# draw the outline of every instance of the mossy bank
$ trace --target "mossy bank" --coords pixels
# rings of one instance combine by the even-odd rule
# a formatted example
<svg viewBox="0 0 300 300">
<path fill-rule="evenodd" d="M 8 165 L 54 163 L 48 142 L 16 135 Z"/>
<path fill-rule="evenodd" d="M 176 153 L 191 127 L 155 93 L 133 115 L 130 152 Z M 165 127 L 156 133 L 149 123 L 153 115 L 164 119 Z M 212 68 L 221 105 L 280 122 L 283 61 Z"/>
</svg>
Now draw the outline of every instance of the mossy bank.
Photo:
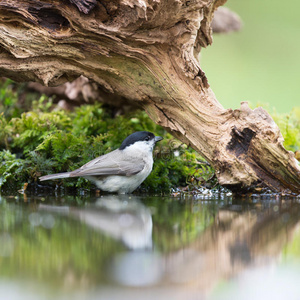
<svg viewBox="0 0 300 300">
<path fill-rule="evenodd" d="M 96 157 L 118 148 L 123 139 L 134 131 L 145 130 L 149 131 L 164 138 L 155 149 L 154 154 L 155 163 L 151 174 L 142 185 L 140 189 L 152 192 L 169 192 L 171 188 L 190 185 L 199 185 L 213 176 L 214 170 L 192 149 L 175 139 L 162 128 L 151 121 L 144 111 L 136 111 L 124 115 L 114 116 L 111 109 L 102 107 L 101 104 L 85 105 L 76 108 L 72 111 L 58 110 L 56 106 L 52 104 L 52 100 L 44 96 L 37 100 L 32 100 L 30 106 L 25 108 L 20 106 L 18 91 L 13 90 L 14 84 L 10 81 L 6 81 L 1 88 L 0 99 L 0 188 L 5 189 L 12 187 L 22 188 L 25 183 L 41 185 L 37 177 L 47 174 L 74 170 L 89 161 Z M 42 183 L 48 186 L 58 186 L 68 188 L 93 188 L 92 184 L 83 178 L 77 178 Z"/>
<path fill-rule="evenodd" d="M 38 179 L 42 175 L 73 170 L 77 168 L 96 157 L 118 148 L 122 140 L 134 131 L 147 130 L 165 138 L 155 147 L 154 155 L 155 161 L 152 173 L 141 186 L 138 191 L 159 192 L 167 193 L 178 187 L 187 187 L 192 189 L 205 184 L 211 187 L 216 186 L 213 168 L 196 152 L 171 136 L 161 127 L 152 122 L 144 111 L 136 111 L 122 115 L 115 116 L 110 108 L 103 107 L 101 104 L 85 105 L 76 108 L 72 111 L 58 110 L 56 105 L 52 105 L 52 99 L 43 95 L 39 98 L 30 99 L 30 95 L 25 96 L 21 86 L 9 80 L 0 82 L 0 188 L 3 190 L 13 188 L 21 189 L 26 182 L 37 187 L 41 184 Z M 295 108 L 290 114 L 286 115 L 273 114 L 273 118 L 278 124 L 285 139 L 284 145 L 287 149 L 295 152 L 300 149 L 300 108 Z M 83 178 L 75 178 L 48 182 L 42 184 L 52 187 L 73 188 L 83 188 L 90 189 L 94 187 L 91 183 Z M 20 102 L 20 94 L 27 101 Z"/>
</svg>

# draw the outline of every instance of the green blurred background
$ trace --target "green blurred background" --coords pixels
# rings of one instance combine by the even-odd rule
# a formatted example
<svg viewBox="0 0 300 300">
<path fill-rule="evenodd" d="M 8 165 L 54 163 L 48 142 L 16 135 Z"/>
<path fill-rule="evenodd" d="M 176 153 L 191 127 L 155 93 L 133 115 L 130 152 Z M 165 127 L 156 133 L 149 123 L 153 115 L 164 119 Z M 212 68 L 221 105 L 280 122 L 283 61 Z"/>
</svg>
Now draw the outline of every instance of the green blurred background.
<svg viewBox="0 0 300 300">
<path fill-rule="evenodd" d="M 300 6 L 300 1 L 292 0 L 283 1 L 279 0 L 255 0 L 249 1 L 229 0 L 225 6 L 236 12 L 242 18 L 243 26 L 241 32 L 226 34 L 215 34 L 212 46 L 202 50 L 201 59 L 201 65 L 218 100 L 226 108 L 238 108 L 241 101 L 248 101 L 252 107 L 259 104 L 271 111 L 275 108 L 277 112 L 286 113 L 296 106 L 300 107 L 299 95 L 300 53 L 300 20 L 299 16 Z"/>
</svg>

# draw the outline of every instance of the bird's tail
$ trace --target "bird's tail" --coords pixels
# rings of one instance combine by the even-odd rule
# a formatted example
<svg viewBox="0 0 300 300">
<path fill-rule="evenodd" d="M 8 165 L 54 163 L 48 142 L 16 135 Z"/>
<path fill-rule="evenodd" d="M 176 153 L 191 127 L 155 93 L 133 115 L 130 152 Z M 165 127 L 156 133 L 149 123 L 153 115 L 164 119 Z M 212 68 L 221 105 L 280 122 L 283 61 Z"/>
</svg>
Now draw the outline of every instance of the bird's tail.
<svg viewBox="0 0 300 300">
<path fill-rule="evenodd" d="M 70 173 L 72 172 L 63 172 L 65 173 L 60 173 L 52 174 L 40 177 L 39 178 L 40 181 L 51 180 L 53 179 L 66 178 L 70 177 Z"/>
</svg>

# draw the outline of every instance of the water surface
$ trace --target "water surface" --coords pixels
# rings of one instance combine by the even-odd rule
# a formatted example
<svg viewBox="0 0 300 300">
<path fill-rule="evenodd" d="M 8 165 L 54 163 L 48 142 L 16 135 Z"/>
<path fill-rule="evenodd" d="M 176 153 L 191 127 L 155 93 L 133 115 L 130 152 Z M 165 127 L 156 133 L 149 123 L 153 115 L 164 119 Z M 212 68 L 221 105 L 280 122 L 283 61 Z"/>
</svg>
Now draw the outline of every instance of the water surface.
<svg viewBox="0 0 300 300">
<path fill-rule="evenodd" d="M 300 281 L 300 199 L 286 199 L 268 196 L 246 199 L 233 199 L 224 195 L 211 197 L 202 195 L 179 198 L 155 196 L 104 196 L 100 197 L 53 195 L 32 196 L 28 195 L 0 196 L 0 299 L 138 299 L 284 299 L 300 299 L 300 290 L 298 286 Z"/>
</svg>

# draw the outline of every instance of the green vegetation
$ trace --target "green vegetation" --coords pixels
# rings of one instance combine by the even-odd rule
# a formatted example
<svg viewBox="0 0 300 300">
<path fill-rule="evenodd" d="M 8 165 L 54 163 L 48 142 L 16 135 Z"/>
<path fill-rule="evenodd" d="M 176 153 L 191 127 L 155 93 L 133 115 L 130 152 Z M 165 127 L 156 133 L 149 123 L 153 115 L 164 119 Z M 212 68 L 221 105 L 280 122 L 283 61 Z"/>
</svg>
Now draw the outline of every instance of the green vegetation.
<svg viewBox="0 0 300 300">
<path fill-rule="evenodd" d="M 79 106 L 72 112 L 53 109 L 52 99 L 43 96 L 38 100 L 30 102 L 30 107 L 19 104 L 20 92 L 12 81 L 6 80 L 0 88 L 0 188 L 21 188 L 26 183 L 39 183 L 38 177 L 47 174 L 74 170 L 94 158 L 117 148 L 122 140 L 134 131 L 147 130 L 165 138 L 158 144 L 154 152 L 155 160 L 153 171 L 139 189 L 151 192 L 169 192 L 171 188 L 182 186 L 197 187 L 213 177 L 214 171 L 194 150 L 176 140 L 162 128 L 151 121 L 145 112 L 140 111 L 120 116 L 113 117 L 112 111 L 108 108 L 104 108 L 101 104 Z M 295 151 L 300 149 L 300 109 L 295 108 L 289 115 L 280 115 L 275 113 L 273 117 L 279 126 L 285 139 L 284 145 L 288 150 Z M 75 178 L 42 183 L 48 186 L 59 186 L 67 188 L 91 188 L 95 186 L 83 178 Z"/>
<path fill-rule="evenodd" d="M 288 114 L 280 114 L 274 113 L 273 116 L 274 121 L 277 123 L 283 136 L 284 136 L 284 144 L 285 148 L 291 151 L 295 151 L 300 150 L 300 107 L 296 107 Z"/>
<path fill-rule="evenodd" d="M 43 96 L 37 101 L 33 101 L 31 108 L 26 108 L 26 113 L 19 105 L 17 91 L 13 91 L 13 85 L 12 81 L 6 81 L 0 91 L 1 95 L 0 108 L 0 187 L 8 188 L 14 186 L 21 188 L 24 183 L 31 183 L 38 182 L 38 177 L 42 175 L 73 170 L 96 157 L 118 148 L 122 140 L 134 131 L 147 130 L 165 138 L 158 144 L 155 150 L 155 162 L 153 171 L 144 183 L 141 188 L 151 192 L 168 192 L 173 187 L 198 184 L 212 177 L 214 171 L 195 151 L 185 146 L 168 134 L 159 126 L 153 123 L 145 112 L 136 112 L 112 118 L 112 112 L 108 109 L 104 109 L 101 104 L 85 105 L 77 108 L 72 112 L 52 109 L 52 100 Z M 54 186 L 58 184 L 65 187 L 89 188 L 93 186 L 90 182 L 82 178 L 46 182 L 45 184 Z"/>
</svg>

